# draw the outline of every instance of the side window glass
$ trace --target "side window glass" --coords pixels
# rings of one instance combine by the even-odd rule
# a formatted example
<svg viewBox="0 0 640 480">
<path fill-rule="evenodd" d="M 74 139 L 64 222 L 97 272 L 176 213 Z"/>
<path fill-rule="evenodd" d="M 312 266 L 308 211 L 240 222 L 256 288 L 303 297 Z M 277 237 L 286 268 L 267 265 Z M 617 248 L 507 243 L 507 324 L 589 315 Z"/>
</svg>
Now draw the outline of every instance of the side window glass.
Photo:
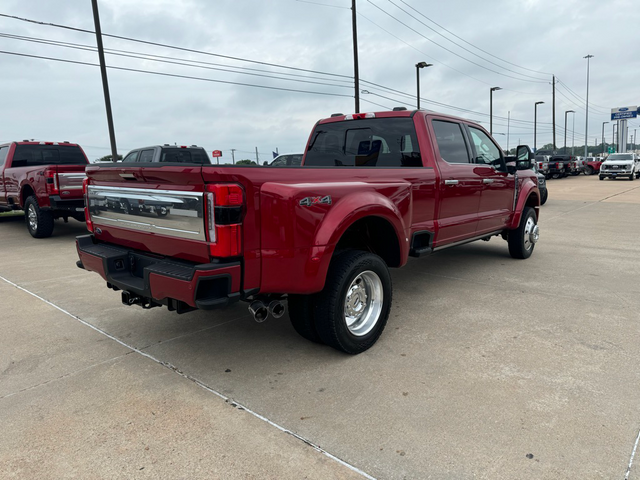
<svg viewBox="0 0 640 480">
<path fill-rule="evenodd" d="M 469 156 L 467 146 L 462 131 L 461 126 L 457 123 L 435 120 L 432 123 L 440 156 L 446 162 L 452 164 L 464 164 L 469 163 Z"/>
<path fill-rule="evenodd" d="M 130 152 L 123 160 L 123 163 L 128 162 L 136 162 L 138 159 L 139 153 L 141 152 L 137 151 L 132 151 L 134 152 Z"/>
<path fill-rule="evenodd" d="M 8 146 L 0 148 L 0 166 L 4 165 L 7 155 L 9 147 Z"/>
<path fill-rule="evenodd" d="M 153 148 L 148 150 L 144 150 L 140 153 L 139 162 L 143 163 L 144 162 L 153 162 L 154 152 Z"/>
<path fill-rule="evenodd" d="M 469 127 L 469 132 L 470 130 L 472 140 L 474 144 L 477 156 L 475 159 L 475 163 L 491 165 L 498 167 L 502 164 L 502 156 L 499 149 L 484 132 L 473 127 Z"/>
</svg>

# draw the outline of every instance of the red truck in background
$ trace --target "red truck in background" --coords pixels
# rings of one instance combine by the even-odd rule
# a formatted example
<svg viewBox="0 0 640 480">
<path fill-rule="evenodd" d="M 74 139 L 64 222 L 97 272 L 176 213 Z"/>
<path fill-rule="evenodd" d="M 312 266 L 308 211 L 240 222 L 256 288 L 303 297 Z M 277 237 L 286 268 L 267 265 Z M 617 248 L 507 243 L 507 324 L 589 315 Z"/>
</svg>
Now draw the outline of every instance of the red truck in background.
<svg viewBox="0 0 640 480">
<path fill-rule="evenodd" d="M 66 221 L 71 217 L 84 223 L 84 201 L 82 191 L 82 185 L 88 160 L 79 145 L 66 142 L 45 142 L 23 141 L 0 145 L 0 211 L 24 210 L 27 227 L 31 235 L 36 238 L 48 237 L 53 233 L 55 219 L 62 218 Z"/>
<path fill-rule="evenodd" d="M 518 157 L 505 157 L 501 148 L 480 125 L 467 120 L 431 112 L 407 110 L 347 115 L 338 114 L 317 123 L 310 136 L 301 167 L 283 168 L 167 164 L 159 165 L 119 164 L 88 167 L 85 185 L 87 227 L 92 234 L 77 237 L 78 267 L 98 273 L 112 289 L 122 291 L 122 303 L 148 308 L 163 305 L 178 312 L 223 307 L 237 300 L 248 301 L 255 320 L 282 316 L 287 303 L 293 328 L 304 337 L 354 355 L 372 347 L 383 331 L 391 308 L 392 290 L 389 268 L 403 267 L 410 256 L 419 257 L 445 248 L 498 235 L 507 241 L 511 257 L 522 259 L 530 257 L 540 234 L 537 225 L 540 196 L 534 171 L 529 170 L 533 156 L 528 146 L 518 146 Z M 161 218 L 143 209 L 124 209 L 132 203 L 163 205 L 169 213 Z"/>
</svg>

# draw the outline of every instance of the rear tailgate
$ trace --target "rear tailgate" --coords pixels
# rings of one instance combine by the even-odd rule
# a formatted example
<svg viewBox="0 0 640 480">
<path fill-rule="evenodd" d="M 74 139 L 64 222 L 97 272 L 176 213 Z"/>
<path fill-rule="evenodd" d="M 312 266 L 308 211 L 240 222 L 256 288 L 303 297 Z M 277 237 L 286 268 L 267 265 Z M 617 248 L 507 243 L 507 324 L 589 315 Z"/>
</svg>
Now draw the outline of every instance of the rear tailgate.
<svg viewBox="0 0 640 480">
<path fill-rule="evenodd" d="M 200 166 L 186 166 L 134 167 L 115 165 L 111 166 L 91 166 L 86 169 L 89 182 L 87 189 L 87 203 L 95 237 L 102 241 L 156 254 L 205 264 L 211 260 L 204 215 L 204 184 Z"/>
<path fill-rule="evenodd" d="M 82 184 L 85 177 L 86 177 L 84 165 L 55 165 L 57 176 L 58 189 L 62 199 L 78 199 L 82 198 Z"/>
</svg>

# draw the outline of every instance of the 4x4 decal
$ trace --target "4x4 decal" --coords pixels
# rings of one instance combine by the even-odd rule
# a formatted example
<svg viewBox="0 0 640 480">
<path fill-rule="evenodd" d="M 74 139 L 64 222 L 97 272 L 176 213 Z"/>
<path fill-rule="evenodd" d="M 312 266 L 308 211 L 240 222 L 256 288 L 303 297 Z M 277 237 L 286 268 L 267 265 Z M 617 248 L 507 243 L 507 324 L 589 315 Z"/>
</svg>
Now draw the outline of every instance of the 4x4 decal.
<svg viewBox="0 0 640 480">
<path fill-rule="evenodd" d="M 307 197 L 299 201 L 299 206 L 309 206 L 322 204 L 331 205 L 332 201 L 331 196 L 327 195 L 328 196 Z"/>
</svg>

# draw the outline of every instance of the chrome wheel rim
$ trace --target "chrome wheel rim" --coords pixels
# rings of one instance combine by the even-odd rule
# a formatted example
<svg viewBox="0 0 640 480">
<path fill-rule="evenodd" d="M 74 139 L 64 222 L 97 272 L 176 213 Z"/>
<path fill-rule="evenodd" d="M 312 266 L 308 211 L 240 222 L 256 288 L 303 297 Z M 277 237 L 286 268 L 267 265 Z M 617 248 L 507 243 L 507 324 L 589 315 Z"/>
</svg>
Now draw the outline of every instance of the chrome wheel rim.
<svg viewBox="0 0 640 480">
<path fill-rule="evenodd" d="M 524 246 L 526 250 L 531 250 L 536 243 L 538 242 L 539 238 L 539 228 L 535 221 L 533 217 L 529 217 L 526 222 L 524 230 Z"/>
<path fill-rule="evenodd" d="M 27 213 L 28 215 L 29 228 L 33 231 L 37 230 L 37 214 L 34 206 L 33 205 L 29 205 Z"/>
<path fill-rule="evenodd" d="M 355 278 L 347 289 L 344 301 L 344 316 L 347 327 L 350 333 L 356 336 L 363 336 L 370 332 L 377 323 L 380 317 L 384 297 L 382 283 L 378 275 L 372 271 L 366 271 L 361 273 Z"/>
</svg>

